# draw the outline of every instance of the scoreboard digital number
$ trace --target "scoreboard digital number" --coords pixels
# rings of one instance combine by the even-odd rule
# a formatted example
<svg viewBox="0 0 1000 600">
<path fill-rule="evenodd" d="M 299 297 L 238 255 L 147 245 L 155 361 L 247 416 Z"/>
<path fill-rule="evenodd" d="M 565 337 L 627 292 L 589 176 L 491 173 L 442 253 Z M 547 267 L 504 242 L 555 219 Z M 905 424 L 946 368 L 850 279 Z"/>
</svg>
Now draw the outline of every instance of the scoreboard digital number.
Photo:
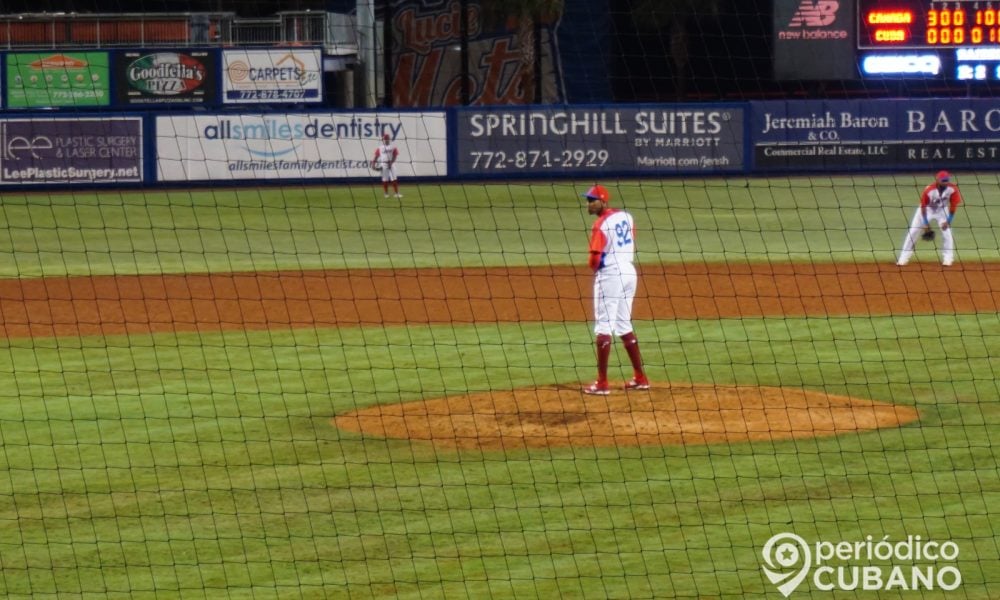
<svg viewBox="0 0 1000 600">
<path fill-rule="evenodd" d="M 859 14 L 858 45 L 860 49 L 880 49 L 949 48 L 991 46 L 1000 46 L 1000 4 L 980 1 L 959 1 L 943 2 L 931 0 L 859 0 Z"/>
<path fill-rule="evenodd" d="M 941 78 L 949 80 L 972 82 L 1000 81 L 1000 1 L 966 0 L 857 0 L 857 45 L 859 52 L 859 68 L 863 78 Z"/>
</svg>

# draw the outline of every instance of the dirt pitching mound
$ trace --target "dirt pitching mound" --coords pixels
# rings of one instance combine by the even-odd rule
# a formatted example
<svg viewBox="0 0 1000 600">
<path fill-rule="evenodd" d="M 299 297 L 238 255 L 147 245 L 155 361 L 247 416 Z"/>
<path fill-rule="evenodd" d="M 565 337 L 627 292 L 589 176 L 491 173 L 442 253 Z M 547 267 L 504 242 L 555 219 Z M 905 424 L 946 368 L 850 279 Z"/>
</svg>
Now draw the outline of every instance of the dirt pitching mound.
<svg viewBox="0 0 1000 600">
<path fill-rule="evenodd" d="M 334 417 L 333 424 L 340 429 L 377 437 L 417 440 L 444 447 L 487 450 L 582 446 L 595 447 L 726 443 L 836 435 L 861 430 L 894 427 L 920 418 L 915 408 L 797 389 L 747 386 L 722 386 L 703 384 L 665 384 L 648 391 L 617 391 L 606 397 L 584 395 L 576 388 L 524 389 L 457 396 L 415 402 L 375 406 Z"/>
</svg>

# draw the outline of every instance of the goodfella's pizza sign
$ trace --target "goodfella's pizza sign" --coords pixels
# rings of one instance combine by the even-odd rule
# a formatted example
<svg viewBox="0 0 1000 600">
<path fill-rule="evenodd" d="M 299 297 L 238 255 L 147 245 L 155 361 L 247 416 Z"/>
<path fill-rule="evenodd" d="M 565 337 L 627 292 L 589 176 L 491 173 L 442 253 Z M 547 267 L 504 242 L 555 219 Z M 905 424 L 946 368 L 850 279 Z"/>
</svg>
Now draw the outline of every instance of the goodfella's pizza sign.
<svg viewBox="0 0 1000 600">
<path fill-rule="evenodd" d="M 468 60 L 470 105 L 507 105 L 535 103 L 537 85 L 541 84 L 541 100 L 545 103 L 562 102 L 561 73 L 557 70 L 555 29 L 559 16 L 542 19 L 538 27 L 511 17 L 502 22 L 488 22 L 480 3 L 468 2 L 466 16 L 469 56 Z M 458 0 L 421 2 L 402 0 L 393 3 L 392 32 L 393 37 L 392 100 L 395 107 L 421 107 L 462 104 L 462 55 L 461 51 L 463 12 Z M 540 36 L 541 56 L 540 78 L 536 73 L 534 35 Z"/>
<path fill-rule="evenodd" d="M 115 62 L 118 85 L 116 97 L 121 104 L 188 104 L 215 103 L 215 53 L 207 51 L 182 51 L 172 52 L 162 51 L 158 52 L 123 52 L 118 55 Z"/>
</svg>

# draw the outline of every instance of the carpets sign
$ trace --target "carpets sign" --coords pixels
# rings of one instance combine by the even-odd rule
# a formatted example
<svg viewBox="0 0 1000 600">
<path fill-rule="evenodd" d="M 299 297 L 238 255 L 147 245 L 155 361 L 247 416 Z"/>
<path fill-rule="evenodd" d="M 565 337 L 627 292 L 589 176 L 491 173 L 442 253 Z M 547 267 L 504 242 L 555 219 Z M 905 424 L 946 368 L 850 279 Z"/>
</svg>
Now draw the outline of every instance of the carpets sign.
<svg viewBox="0 0 1000 600">
<path fill-rule="evenodd" d="M 229 50 L 223 51 L 223 103 L 313 103 L 322 101 L 322 59 L 318 48 L 301 48 L 297 49 Z"/>
</svg>

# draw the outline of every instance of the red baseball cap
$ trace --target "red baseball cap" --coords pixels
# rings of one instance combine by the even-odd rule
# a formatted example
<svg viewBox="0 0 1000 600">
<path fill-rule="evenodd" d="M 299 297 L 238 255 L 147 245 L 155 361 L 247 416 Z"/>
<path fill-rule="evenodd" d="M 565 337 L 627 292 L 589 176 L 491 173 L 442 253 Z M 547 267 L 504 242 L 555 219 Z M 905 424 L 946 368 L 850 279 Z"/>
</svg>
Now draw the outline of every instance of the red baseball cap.
<svg viewBox="0 0 1000 600">
<path fill-rule="evenodd" d="M 384 133 L 382 137 L 383 137 L 383 139 L 387 141 L 391 139 L 391 138 L 390 134 L 386 133 Z"/>
<path fill-rule="evenodd" d="M 950 182 L 951 178 L 950 173 L 945 170 L 940 170 L 936 175 L 936 182 Z"/>
<path fill-rule="evenodd" d="M 589 200 L 587 201 L 599 200 L 603 202 L 608 202 L 610 198 L 610 194 L 606 188 L 598 184 L 594 184 L 583 196 Z"/>
</svg>

